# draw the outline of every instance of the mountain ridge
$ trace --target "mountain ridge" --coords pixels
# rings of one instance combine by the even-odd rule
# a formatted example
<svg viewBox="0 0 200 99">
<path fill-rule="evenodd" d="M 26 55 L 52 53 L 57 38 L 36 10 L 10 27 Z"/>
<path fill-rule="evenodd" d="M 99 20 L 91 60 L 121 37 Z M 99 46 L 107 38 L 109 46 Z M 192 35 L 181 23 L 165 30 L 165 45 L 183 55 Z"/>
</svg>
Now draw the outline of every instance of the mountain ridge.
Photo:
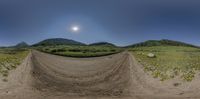
<svg viewBox="0 0 200 99">
<path fill-rule="evenodd" d="M 97 42 L 89 44 L 89 46 L 107 46 L 118 47 L 116 45 L 108 42 Z"/>
<path fill-rule="evenodd" d="M 77 41 L 71 39 L 63 38 L 48 38 L 50 39 L 46 39 L 32 45 L 29 45 L 33 47 L 42 46 L 47 46 L 64 45 L 69 45 L 86 46 L 104 46 L 119 47 L 114 44 L 107 42 L 97 42 L 89 44 L 87 44 Z M 160 40 L 149 40 L 142 42 L 137 43 L 128 45 L 129 46 L 122 46 L 122 48 L 138 47 L 147 46 L 147 47 L 154 46 L 168 46 L 166 45 L 173 46 L 184 46 L 191 47 L 200 48 L 200 46 L 195 45 L 179 41 L 172 40 L 166 39 L 162 39 Z M 13 47 L 29 47 L 29 46 L 26 42 L 22 42 L 17 44 Z"/>
<path fill-rule="evenodd" d="M 172 40 L 166 39 L 162 39 L 160 40 L 148 40 L 143 42 L 137 43 L 131 45 L 125 46 L 128 47 L 141 47 L 145 46 L 143 47 L 148 46 L 146 47 L 155 46 L 168 46 L 166 45 L 171 46 L 184 46 L 191 47 L 200 48 L 200 47 L 195 45 L 186 43 L 184 42 Z"/>
<path fill-rule="evenodd" d="M 48 38 L 50 39 L 46 39 L 41 41 L 37 43 L 32 45 L 33 46 L 45 46 L 60 45 L 87 45 L 85 44 L 71 39 L 61 38 Z"/>
</svg>

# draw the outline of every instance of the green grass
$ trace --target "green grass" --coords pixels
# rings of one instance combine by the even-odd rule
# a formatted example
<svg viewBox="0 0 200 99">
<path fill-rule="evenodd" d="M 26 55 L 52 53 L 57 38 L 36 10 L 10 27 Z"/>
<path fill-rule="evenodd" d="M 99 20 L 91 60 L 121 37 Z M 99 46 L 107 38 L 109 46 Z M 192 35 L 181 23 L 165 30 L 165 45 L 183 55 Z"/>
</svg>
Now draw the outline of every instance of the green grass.
<svg viewBox="0 0 200 99">
<path fill-rule="evenodd" d="M 28 52 L 28 50 L 24 49 L 20 49 L 6 48 L 2 48 L 4 49 L 0 49 L 0 75 L 4 77 L 7 77 L 9 73 L 10 70 L 14 69 L 19 65 L 20 65 L 23 59 L 27 56 Z"/>
<path fill-rule="evenodd" d="M 112 54 L 117 53 L 121 51 L 122 51 L 122 49 L 114 47 L 106 46 L 74 46 L 60 45 L 56 45 L 58 46 L 54 46 L 38 47 L 36 48 L 37 50 L 48 53 L 58 55 L 72 57 L 92 57 L 103 56 Z"/>
<path fill-rule="evenodd" d="M 161 81 L 179 76 L 184 80 L 188 81 L 192 81 L 192 80 L 194 77 L 196 72 L 200 70 L 200 49 L 191 47 L 172 46 L 155 46 L 153 47 L 139 47 L 130 49 L 133 53 L 137 60 L 144 66 L 144 70 L 151 73 L 153 77 L 158 78 L 160 78 Z M 156 58 L 151 58 L 147 57 L 147 55 L 148 53 L 152 53 L 156 55 Z"/>
</svg>

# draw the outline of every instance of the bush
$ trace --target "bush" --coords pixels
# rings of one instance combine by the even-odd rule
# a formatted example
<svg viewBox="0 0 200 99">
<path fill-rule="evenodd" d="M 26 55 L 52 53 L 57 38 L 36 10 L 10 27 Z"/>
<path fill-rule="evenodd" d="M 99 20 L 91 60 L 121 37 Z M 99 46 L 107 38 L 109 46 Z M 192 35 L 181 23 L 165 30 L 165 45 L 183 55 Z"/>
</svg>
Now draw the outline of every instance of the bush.
<svg viewBox="0 0 200 99">
<path fill-rule="evenodd" d="M 66 51 L 64 48 L 62 49 L 57 49 L 57 52 L 62 52 Z"/>
<path fill-rule="evenodd" d="M 182 77 L 184 80 L 188 81 L 192 81 L 194 77 L 195 73 L 194 71 L 190 71 L 188 72 L 183 74 Z"/>
<path fill-rule="evenodd" d="M 67 51 L 74 52 L 81 52 L 81 50 L 79 49 L 70 49 Z"/>
</svg>

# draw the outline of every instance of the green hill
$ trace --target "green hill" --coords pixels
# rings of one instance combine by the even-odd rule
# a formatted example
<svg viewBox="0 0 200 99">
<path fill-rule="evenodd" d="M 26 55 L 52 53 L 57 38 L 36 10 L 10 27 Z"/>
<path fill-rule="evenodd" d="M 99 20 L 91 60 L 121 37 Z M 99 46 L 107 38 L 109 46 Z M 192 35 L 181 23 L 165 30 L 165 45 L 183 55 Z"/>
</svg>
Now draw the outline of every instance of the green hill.
<svg viewBox="0 0 200 99">
<path fill-rule="evenodd" d="M 106 46 L 115 47 L 117 46 L 111 43 L 105 42 L 99 42 L 95 43 L 89 44 L 89 46 Z"/>
<path fill-rule="evenodd" d="M 182 42 L 178 41 L 164 39 L 162 40 L 150 40 L 143 42 L 131 45 L 127 46 L 128 47 L 136 47 L 149 46 L 149 47 L 152 46 L 181 46 L 194 47 L 199 48 L 199 47 L 194 45 Z"/>
<path fill-rule="evenodd" d="M 68 39 L 60 38 L 50 38 L 52 39 L 47 39 L 42 41 L 38 43 L 33 45 L 34 46 L 48 46 L 61 45 L 85 45 L 85 44 L 80 42 Z"/>
</svg>

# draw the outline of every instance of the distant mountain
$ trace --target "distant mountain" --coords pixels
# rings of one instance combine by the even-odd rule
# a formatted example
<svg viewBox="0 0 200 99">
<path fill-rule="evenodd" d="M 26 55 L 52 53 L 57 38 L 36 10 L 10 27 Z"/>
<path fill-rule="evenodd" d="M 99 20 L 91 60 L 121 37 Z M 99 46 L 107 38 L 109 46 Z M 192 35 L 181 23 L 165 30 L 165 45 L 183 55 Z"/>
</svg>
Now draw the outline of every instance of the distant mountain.
<svg viewBox="0 0 200 99">
<path fill-rule="evenodd" d="M 89 44 L 89 46 L 108 46 L 115 47 L 117 46 L 111 43 L 105 42 L 99 42 L 95 43 Z"/>
<path fill-rule="evenodd" d="M 16 45 L 13 47 L 20 48 L 29 47 L 29 45 L 25 42 L 21 42 Z"/>
<path fill-rule="evenodd" d="M 135 44 L 128 46 L 126 47 L 134 47 L 149 46 L 167 46 L 165 45 L 174 46 L 182 46 L 195 47 L 199 48 L 199 47 L 194 45 L 185 43 L 183 42 L 171 40 L 165 39 L 161 39 L 163 40 L 150 40 L 143 42 Z"/>
<path fill-rule="evenodd" d="M 68 39 L 60 38 L 50 38 L 52 39 L 47 39 L 40 42 L 36 44 L 32 45 L 33 46 L 46 46 L 59 45 L 85 45 L 85 44 L 80 42 Z"/>
</svg>

